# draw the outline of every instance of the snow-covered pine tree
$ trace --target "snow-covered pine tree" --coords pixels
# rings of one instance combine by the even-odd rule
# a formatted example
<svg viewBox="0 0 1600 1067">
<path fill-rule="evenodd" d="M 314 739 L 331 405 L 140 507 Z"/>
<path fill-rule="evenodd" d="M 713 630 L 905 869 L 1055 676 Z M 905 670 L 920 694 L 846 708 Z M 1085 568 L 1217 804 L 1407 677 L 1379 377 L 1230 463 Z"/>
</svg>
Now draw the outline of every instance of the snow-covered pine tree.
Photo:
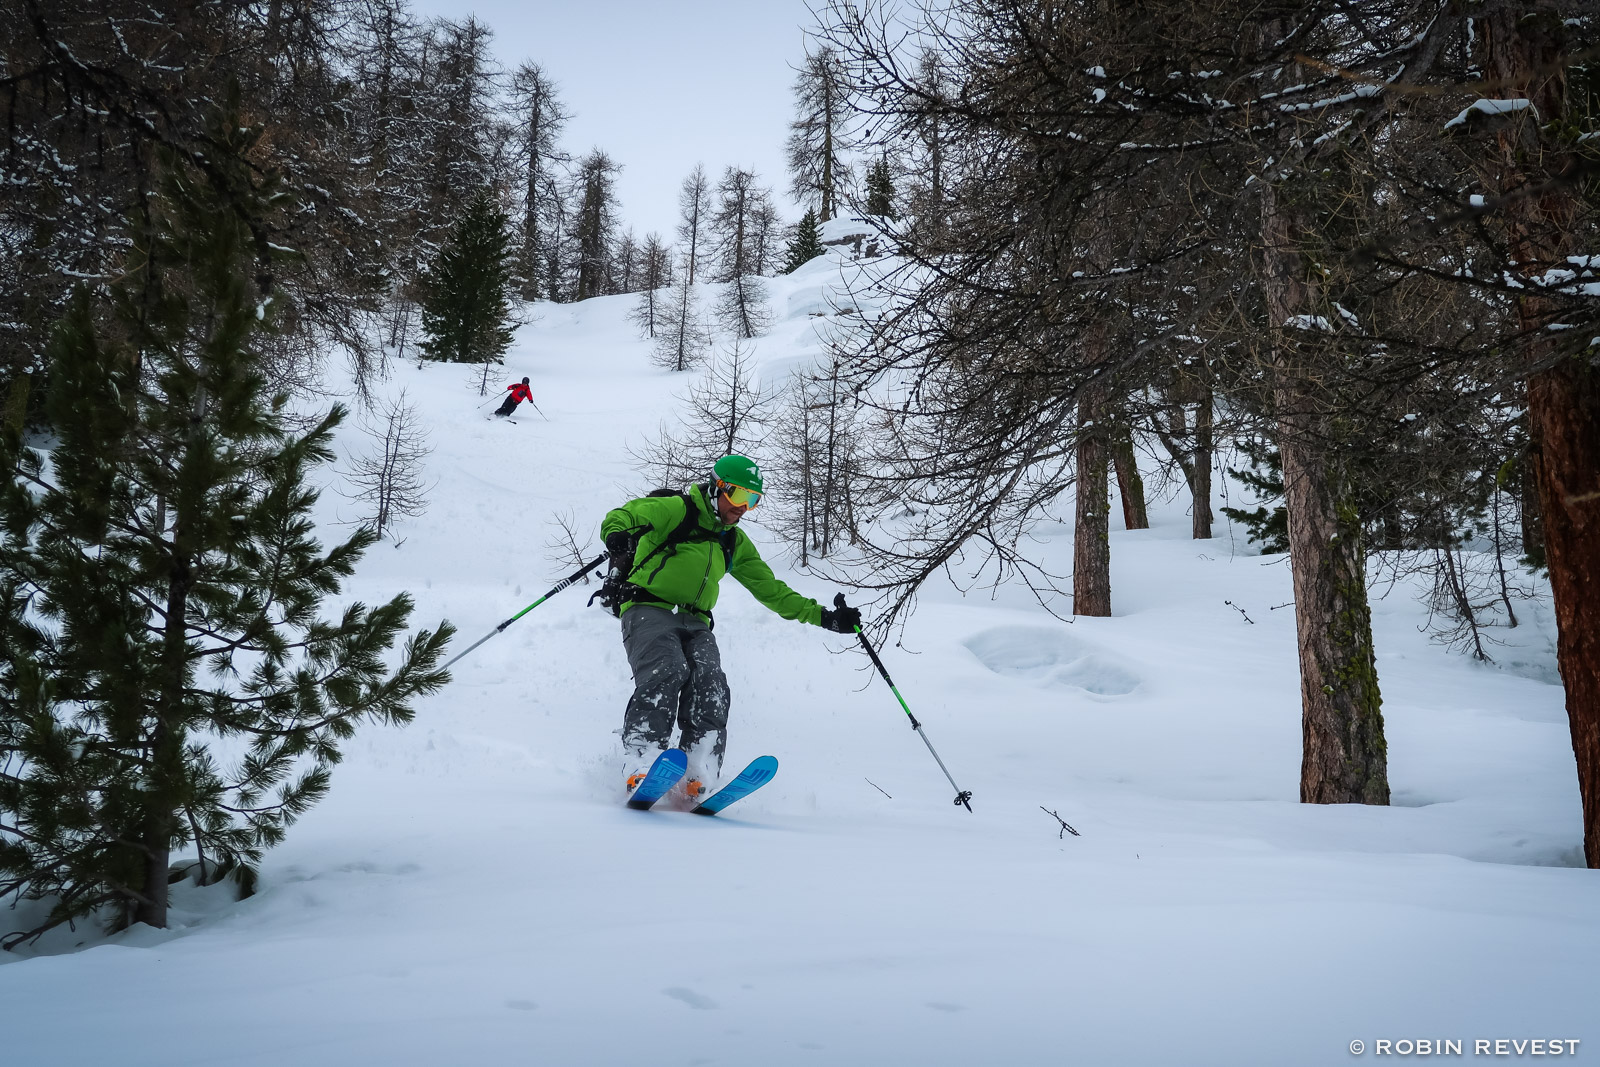
<svg viewBox="0 0 1600 1067">
<path fill-rule="evenodd" d="M 382 358 L 370 320 L 394 277 L 409 278 L 426 169 L 419 161 L 426 139 L 420 117 L 437 113 L 416 98 L 423 37 L 401 0 L 369 0 L 360 4 L 144 4 L 136 0 L 55 0 L 0 6 L 7 33 L 0 54 L 0 105 L 7 115 L 0 172 L 0 403 L 37 423 L 43 418 L 43 352 L 75 284 L 110 282 L 132 241 L 121 222 L 152 187 L 155 156 L 166 147 L 203 159 L 213 153 L 206 116 L 234 85 L 252 121 L 266 130 L 253 163 L 284 174 L 286 186 L 303 193 L 300 210 L 257 237 L 302 252 L 293 269 L 279 273 L 280 296 L 295 306 L 296 318 L 269 340 L 278 357 L 265 370 L 276 379 L 306 381 L 320 353 L 314 340 L 333 339 L 351 355 L 359 389 Z"/>
<path fill-rule="evenodd" d="M 710 216 L 712 211 L 711 186 L 702 164 L 697 164 L 690 175 L 685 178 L 680 191 L 680 220 L 677 231 L 683 253 L 688 283 L 692 285 L 696 280 Z"/>
<path fill-rule="evenodd" d="M 546 247 L 560 213 L 555 206 L 560 200 L 560 170 L 571 158 L 559 148 L 559 136 L 570 117 L 561 105 L 556 85 L 538 64 L 525 61 L 513 75 L 507 105 L 515 124 L 514 150 L 522 178 L 523 197 L 516 269 L 521 295 L 526 301 L 546 297 Z"/>
<path fill-rule="evenodd" d="M 784 273 L 791 273 L 800 266 L 826 252 L 820 237 L 820 229 L 815 210 L 808 208 L 797 225 L 787 249 Z"/>
<path fill-rule="evenodd" d="M 820 221 L 826 222 L 835 217 L 843 195 L 848 172 L 843 156 L 847 149 L 845 127 L 850 114 L 846 75 L 837 52 L 829 47 L 821 47 L 807 55 L 797 74 L 793 89 L 796 114 L 787 144 L 788 165 L 791 176 L 791 194 L 795 200 L 817 209 Z"/>
<path fill-rule="evenodd" d="M 576 256 L 576 283 L 573 299 L 582 300 L 605 294 L 610 273 L 614 234 L 617 224 L 617 208 L 615 192 L 615 176 L 622 168 L 604 152 L 596 147 L 579 161 L 577 176 L 577 203 L 571 219 L 571 243 Z"/>
<path fill-rule="evenodd" d="M 421 345 L 428 358 L 436 361 L 484 364 L 480 395 L 486 391 L 489 365 L 500 363 L 512 339 L 509 300 L 511 254 L 506 216 L 487 188 L 474 195 L 449 241 L 425 276 L 422 322 L 426 337 Z"/>
<path fill-rule="evenodd" d="M 717 203 L 710 220 L 710 230 L 717 261 L 716 279 L 723 287 L 714 306 L 714 317 L 724 329 L 740 338 L 750 339 L 764 332 L 770 325 L 771 315 L 766 305 L 767 289 L 755 271 L 755 218 L 764 202 L 770 201 L 770 193 L 756 184 L 757 178 L 752 170 L 729 166 L 717 188 Z"/>
<path fill-rule="evenodd" d="M 425 85 L 416 102 L 423 116 L 421 153 L 426 165 L 418 207 L 424 256 L 429 259 L 454 230 L 464 191 L 493 186 L 498 158 L 497 82 L 500 76 L 492 55 L 493 30 L 470 14 L 464 21 L 438 20 L 432 24 L 433 35 L 426 52 Z"/>
<path fill-rule="evenodd" d="M 247 895 L 260 857 L 328 787 L 340 745 L 363 720 L 407 723 L 415 697 L 437 690 L 449 677 L 436 666 L 453 628 L 414 634 L 392 672 L 384 659 L 407 626 L 413 603 L 404 593 L 375 608 L 352 603 L 330 622 L 317 616 L 376 537 L 368 528 L 326 551 L 313 536 L 311 471 L 331 459 L 330 435 L 344 414 L 337 405 L 302 434 L 290 429 L 283 395 L 268 394 L 262 370 L 264 336 L 281 310 L 270 265 L 251 233 L 286 198 L 256 186 L 245 160 L 257 137 L 233 111 L 214 124 L 207 176 L 170 153 L 164 178 L 146 201 L 106 315 L 98 315 L 87 291 L 78 292 L 52 340 L 48 404 L 57 435 L 50 452 L 22 451 L 15 477 L 0 483 L 0 642 L 8 651 L 0 665 L 0 893 L 53 903 L 40 925 L 8 936 L 7 948 L 60 924 L 103 913 L 115 925 L 167 925 L 169 884 L 190 873 L 203 885 L 230 876 Z M 215 750 L 216 740 L 241 742 L 234 756 Z"/>
</svg>

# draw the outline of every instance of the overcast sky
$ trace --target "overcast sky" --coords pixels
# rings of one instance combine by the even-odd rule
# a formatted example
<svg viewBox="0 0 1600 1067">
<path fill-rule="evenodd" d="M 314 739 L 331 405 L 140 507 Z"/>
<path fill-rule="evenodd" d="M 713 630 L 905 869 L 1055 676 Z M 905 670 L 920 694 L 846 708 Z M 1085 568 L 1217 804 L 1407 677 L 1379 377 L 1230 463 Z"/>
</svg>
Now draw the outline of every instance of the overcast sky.
<svg viewBox="0 0 1600 1067">
<path fill-rule="evenodd" d="M 800 214 L 788 195 L 782 148 L 792 116 L 791 85 L 806 46 L 805 29 L 814 23 L 804 0 L 411 0 L 418 15 L 463 18 L 472 13 L 494 30 L 496 55 L 508 71 L 524 60 L 537 61 L 558 84 L 562 101 L 573 116 L 563 138 L 565 148 L 577 156 L 598 145 L 624 166 L 617 184 L 624 226 L 633 226 L 640 236 L 654 229 L 673 242 L 679 183 L 701 161 L 714 181 L 730 163 L 754 168 L 764 184 L 771 186 L 787 222 Z"/>
</svg>

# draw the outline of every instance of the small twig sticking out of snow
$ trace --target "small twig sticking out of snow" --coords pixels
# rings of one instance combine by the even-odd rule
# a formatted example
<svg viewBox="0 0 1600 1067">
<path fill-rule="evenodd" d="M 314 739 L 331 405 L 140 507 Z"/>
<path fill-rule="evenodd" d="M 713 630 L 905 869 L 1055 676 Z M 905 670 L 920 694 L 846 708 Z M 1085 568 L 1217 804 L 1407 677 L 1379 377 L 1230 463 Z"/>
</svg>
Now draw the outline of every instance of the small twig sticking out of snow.
<svg viewBox="0 0 1600 1067">
<path fill-rule="evenodd" d="M 1269 610 L 1279 610 L 1279 609 L 1293 606 L 1294 602 L 1290 601 L 1282 604 L 1270 607 Z"/>
<path fill-rule="evenodd" d="M 881 793 L 891 800 L 892 796 L 890 795 L 875 783 L 872 783 L 870 779 L 864 778 L 870 784 Z"/>
<path fill-rule="evenodd" d="M 1235 604 L 1230 600 L 1225 600 L 1225 604 L 1234 608 L 1234 610 L 1238 611 L 1247 623 L 1254 625 L 1254 621 L 1247 614 L 1244 609 Z"/>
<path fill-rule="evenodd" d="M 1045 809 L 1041 804 L 1040 809 L 1053 816 L 1060 824 L 1061 829 L 1058 833 L 1058 840 L 1064 840 L 1064 834 L 1070 832 L 1076 837 L 1082 835 L 1064 820 L 1060 817 L 1058 813 L 1049 809 Z"/>
</svg>

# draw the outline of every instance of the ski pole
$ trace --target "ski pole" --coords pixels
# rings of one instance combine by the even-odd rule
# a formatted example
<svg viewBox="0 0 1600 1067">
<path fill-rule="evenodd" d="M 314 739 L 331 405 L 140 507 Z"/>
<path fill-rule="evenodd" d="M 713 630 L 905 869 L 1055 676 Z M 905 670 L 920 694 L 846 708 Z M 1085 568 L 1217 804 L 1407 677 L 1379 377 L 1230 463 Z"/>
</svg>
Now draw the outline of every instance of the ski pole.
<svg viewBox="0 0 1600 1067">
<path fill-rule="evenodd" d="M 513 623 L 556 594 L 579 581 L 589 572 L 608 560 L 609 556 L 603 554 L 576 572 L 559 582 L 540 598 L 500 624 L 483 637 L 446 663 L 442 669 L 447 669 L 481 645 L 507 628 Z"/>
<path fill-rule="evenodd" d="M 923 741 L 956 792 L 954 804 L 966 807 L 971 812 L 970 800 L 973 793 L 960 789 L 929 740 L 922 726 L 905 701 L 861 627 L 857 626 L 855 630 L 861 644 L 868 654 L 876 668 L 896 697 L 909 719 L 912 727 Z M 834 607 L 843 609 L 846 605 L 843 594 L 839 592 L 834 599 Z"/>
<path fill-rule="evenodd" d="M 544 420 L 548 422 L 548 418 L 530 397 L 528 401 L 535 411 L 539 413 Z"/>
</svg>

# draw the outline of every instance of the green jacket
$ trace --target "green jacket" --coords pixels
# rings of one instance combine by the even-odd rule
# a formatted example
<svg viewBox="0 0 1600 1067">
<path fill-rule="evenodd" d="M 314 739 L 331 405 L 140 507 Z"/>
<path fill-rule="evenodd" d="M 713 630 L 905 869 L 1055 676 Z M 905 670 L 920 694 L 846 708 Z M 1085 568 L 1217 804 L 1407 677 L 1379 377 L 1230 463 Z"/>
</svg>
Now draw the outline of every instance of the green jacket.
<svg viewBox="0 0 1600 1067">
<path fill-rule="evenodd" d="M 759 602 L 786 619 L 820 625 L 822 605 L 792 590 L 772 572 L 744 531 L 734 526 L 735 545 L 729 568 L 718 540 L 688 541 L 650 556 L 685 517 L 685 502 L 679 495 L 637 498 L 607 513 L 601 527 L 602 539 L 620 531 L 639 535 L 634 560 L 646 562 L 632 571 L 625 579 L 667 604 L 689 607 L 708 615 L 718 600 L 720 578 L 730 572 Z M 693 485 L 688 494 L 698 512 L 699 526 L 717 536 L 730 528 L 717 518 L 702 486 Z M 635 602 L 630 601 L 621 608 L 625 611 Z"/>
</svg>

